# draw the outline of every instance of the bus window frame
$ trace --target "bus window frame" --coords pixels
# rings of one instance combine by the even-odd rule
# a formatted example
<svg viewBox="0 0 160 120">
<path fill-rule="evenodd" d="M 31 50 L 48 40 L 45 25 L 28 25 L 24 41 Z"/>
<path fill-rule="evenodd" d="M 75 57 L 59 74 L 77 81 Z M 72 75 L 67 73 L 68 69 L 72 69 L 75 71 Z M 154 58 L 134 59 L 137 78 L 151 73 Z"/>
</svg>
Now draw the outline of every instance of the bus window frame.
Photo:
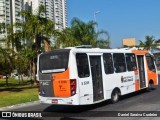
<svg viewBox="0 0 160 120">
<path fill-rule="evenodd" d="M 126 67 L 129 72 L 132 71 L 136 71 L 137 70 L 137 66 L 136 55 L 133 53 L 125 53 Z M 134 58 L 135 62 L 127 62 L 127 56 L 126 55 L 134 55 Z M 134 69 L 130 70 L 128 69 L 128 64 L 134 64 L 134 66 L 130 66 Z M 134 67 L 136 68 L 133 68 Z"/>
<path fill-rule="evenodd" d="M 114 62 L 115 73 L 122 73 L 127 71 L 127 68 L 126 68 L 126 60 L 125 60 L 125 54 L 124 53 L 113 53 L 113 62 Z M 123 62 L 119 62 L 119 60 L 117 60 L 117 58 L 115 59 L 115 57 L 118 57 L 114 55 L 122 54 L 123 55 Z M 121 58 L 121 57 L 120 57 Z M 118 61 L 118 62 L 117 62 Z"/>
<path fill-rule="evenodd" d="M 155 72 L 156 72 L 156 68 L 153 56 L 151 54 L 147 53 L 145 55 L 147 63 L 147 66 L 150 71 Z M 148 61 L 147 57 L 150 57 L 152 62 L 151 68 L 152 66 L 151 70 L 150 67 L 149 62 L 151 61 Z M 153 67 L 154 65 L 154 69 Z M 147 56 L 148 55 L 150 56 Z"/>
<path fill-rule="evenodd" d="M 86 53 L 76 53 L 75 58 L 76 58 L 76 64 L 78 77 L 81 78 L 85 78 L 90 77 L 90 72 L 89 59 L 87 54 Z M 81 55 L 86 55 L 87 62 L 88 63 L 86 63 L 86 62 L 85 60 L 84 64 L 80 63 L 82 64 L 80 65 L 84 67 L 83 65 L 88 66 L 86 67 L 89 69 L 85 71 L 89 72 L 88 73 L 88 75 L 85 73 L 81 73 L 81 74 L 85 74 L 84 75 L 80 75 L 80 72 L 80 70 L 79 72 L 80 68 L 79 65 L 78 67 L 79 63 L 77 63 L 78 61 L 77 60 L 77 56 L 78 54 Z M 86 64 L 89 63 L 87 64 L 89 65 L 85 65 L 85 63 Z M 83 69 L 84 69 L 84 68 L 83 67 Z M 82 72 L 83 72 L 83 71 L 82 70 Z M 86 77 L 86 75 L 87 75 L 87 76 Z"/>
<path fill-rule="evenodd" d="M 112 53 L 103 53 L 103 58 L 104 68 L 105 74 L 114 74 L 114 66 L 113 57 Z M 108 62 L 108 64 L 105 64 L 106 60 L 105 61 L 105 56 L 106 54 L 110 55 L 111 60 L 112 61 Z M 110 66 L 111 68 L 111 72 L 107 72 L 106 67 L 106 66 L 110 67 L 108 65 L 112 65 Z M 107 57 L 108 57 L 108 56 L 107 55 Z M 109 64 L 109 63 L 110 63 L 111 64 Z"/>
</svg>

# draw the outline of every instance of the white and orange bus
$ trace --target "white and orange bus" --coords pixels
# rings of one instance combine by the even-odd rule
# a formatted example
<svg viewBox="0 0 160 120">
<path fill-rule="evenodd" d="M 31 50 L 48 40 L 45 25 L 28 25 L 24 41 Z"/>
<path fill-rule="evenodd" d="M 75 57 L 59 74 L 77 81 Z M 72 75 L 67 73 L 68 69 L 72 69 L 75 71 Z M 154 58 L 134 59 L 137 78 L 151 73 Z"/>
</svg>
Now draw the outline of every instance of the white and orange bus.
<svg viewBox="0 0 160 120">
<path fill-rule="evenodd" d="M 145 88 L 149 88 L 155 85 L 158 85 L 158 78 L 154 61 L 152 55 L 148 51 L 144 50 L 136 50 L 114 49 L 107 49 L 70 47 L 72 48 L 61 49 L 48 52 L 40 54 L 38 58 L 37 71 L 38 78 L 39 84 L 39 98 L 42 103 L 56 104 L 69 105 L 85 105 L 97 103 L 105 100 L 110 99 L 114 103 L 119 100 L 119 96 L 131 93 L 132 92 L 138 91 Z"/>
</svg>

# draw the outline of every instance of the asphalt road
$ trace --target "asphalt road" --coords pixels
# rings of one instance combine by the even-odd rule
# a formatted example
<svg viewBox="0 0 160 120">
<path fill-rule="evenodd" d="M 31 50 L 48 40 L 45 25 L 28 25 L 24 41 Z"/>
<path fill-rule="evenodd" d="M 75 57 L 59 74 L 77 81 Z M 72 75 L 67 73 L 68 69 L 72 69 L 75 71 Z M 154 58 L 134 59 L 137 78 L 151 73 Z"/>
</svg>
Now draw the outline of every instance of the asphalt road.
<svg viewBox="0 0 160 120">
<path fill-rule="evenodd" d="M 152 112 L 159 111 L 160 113 L 160 85 L 158 85 L 152 90 L 151 91 L 143 90 L 139 92 L 129 94 L 129 95 L 122 96 L 119 102 L 115 104 L 111 104 L 109 100 L 98 104 L 93 105 L 79 106 L 66 106 L 52 105 L 48 105 L 44 104 L 36 103 L 30 105 L 26 105 L 19 107 L 15 107 L 7 109 L 5 110 L 8 111 L 22 111 L 20 112 L 29 111 L 43 111 L 44 115 L 48 115 L 55 116 L 57 117 L 39 118 L 38 117 L 39 120 L 44 119 L 64 120 L 68 119 L 75 120 L 82 120 L 89 119 L 87 120 L 95 119 L 104 120 L 102 119 L 113 120 L 115 119 L 126 120 L 124 119 L 129 120 L 156 120 L 160 119 L 160 117 L 109 117 L 111 116 L 117 115 L 117 112 L 113 112 L 115 111 L 119 111 L 121 115 L 122 114 L 121 111 L 126 111 L 123 113 L 129 113 L 133 111 L 143 111 L 141 112 L 148 111 Z"/>
</svg>

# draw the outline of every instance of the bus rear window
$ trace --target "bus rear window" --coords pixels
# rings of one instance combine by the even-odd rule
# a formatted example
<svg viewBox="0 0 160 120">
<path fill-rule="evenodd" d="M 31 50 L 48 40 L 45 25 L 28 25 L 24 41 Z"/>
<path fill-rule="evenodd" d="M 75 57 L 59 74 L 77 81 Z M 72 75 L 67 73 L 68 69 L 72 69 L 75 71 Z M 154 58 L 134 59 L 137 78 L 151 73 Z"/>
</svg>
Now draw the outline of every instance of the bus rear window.
<svg viewBox="0 0 160 120">
<path fill-rule="evenodd" d="M 46 53 L 42 54 L 39 59 L 39 69 L 41 73 L 55 73 L 64 72 L 68 67 L 69 51 L 71 50 L 66 49 L 64 50 L 56 50 Z"/>
</svg>

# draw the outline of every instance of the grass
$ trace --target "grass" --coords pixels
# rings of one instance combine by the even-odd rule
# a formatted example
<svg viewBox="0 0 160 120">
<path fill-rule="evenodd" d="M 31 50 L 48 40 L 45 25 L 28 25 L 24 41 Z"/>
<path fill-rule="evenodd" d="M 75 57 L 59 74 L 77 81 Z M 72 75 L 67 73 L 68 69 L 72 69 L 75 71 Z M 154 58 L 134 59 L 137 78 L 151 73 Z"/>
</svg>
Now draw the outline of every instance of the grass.
<svg viewBox="0 0 160 120">
<path fill-rule="evenodd" d="M 5 79 L 0 79 L 0 107 L 2 107 L 18 104 L 28 102 L 34 101 L 38 100 L 38 90 L 37 85 L 31 85 L 31 82 L 28 80 L 24 80 L 24 82 L 19 84 L 19 80 L 11 79 L 8 80 L 8 86 L 6 86 L 5 81 Z"/>
</svg>

